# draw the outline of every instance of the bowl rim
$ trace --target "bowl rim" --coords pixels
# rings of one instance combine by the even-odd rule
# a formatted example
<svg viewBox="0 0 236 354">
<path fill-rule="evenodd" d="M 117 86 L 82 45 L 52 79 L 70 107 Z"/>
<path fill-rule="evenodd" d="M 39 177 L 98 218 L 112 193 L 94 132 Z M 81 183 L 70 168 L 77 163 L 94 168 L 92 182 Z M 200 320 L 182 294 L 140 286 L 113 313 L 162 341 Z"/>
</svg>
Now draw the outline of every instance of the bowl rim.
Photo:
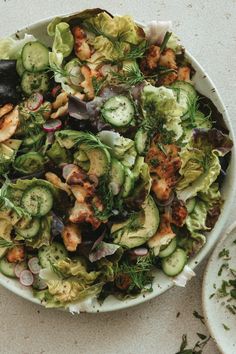
<svg viewBox="0 0 236 354">
<path fill-rule="evenodd" d="M 141 294 L 138 297 L 125 300 L 119 300 L 112 296 L 115 302 L 114 304 L 105 306 L 106 299 L 102 305 L 90 306 L 80 312 L 94 313 L 111 312 L 128 308 L 141 304 L 158 296 L 159 296 L 175 285 L 170 278 L 165 284 L 149 293 Z M 228 215 L 236 193 L 236 181 L 233 180 L 231 191 L 226 203 L 225 203 L 217 223 L 216 225 L 210 233 L 210 237 L 214 236 L 214 241 L 212 245 L 208 241 L 204 246 L 187 264 L 193 269 L 194 269 L 198 266 L 216 245 L 220 238 L 220 234 L 227 220 L 227 215 Z M 186 57 L 190 60 L 197 72 L 201 73 L 210 86 L 214 89 L 214 96 L 215 100 L 222 108 L 222 115 L 229 131 L 229 134 L 233 142 L 233 147 L 231 151 L 230 166 L 231 174 L 236 175 L 236 142 L 233 129 L 228 112 L 220 95 L 212 80 L 207 73 L 195 58 L 186 49 L 185 51 Z M 18 38 L 25 33 L 29 33 L 42 27 L 46 27 L 49 22 L 56 17 L 63 17 L 75 15 L 80 12 L 79 10 L 74 12 L 61 14 L 56 15 L 44 18 L 36 22 L 32 23 L 8 36 L 13 38 L 17 37 Z M 21 289 L 20 294 L 18 288 L 12 283 L 12 279 L 6 277 L 2 274 L 0 274 L 0 284 L 15 294 L 33 303 L 43 306 L 41 302 L 25 289 Z M 136 24 L 143 27 L 147 24 L 138 21 L 134 19 Z M 116 14 L 114 15 L 121 16 Z"/>
</svg>

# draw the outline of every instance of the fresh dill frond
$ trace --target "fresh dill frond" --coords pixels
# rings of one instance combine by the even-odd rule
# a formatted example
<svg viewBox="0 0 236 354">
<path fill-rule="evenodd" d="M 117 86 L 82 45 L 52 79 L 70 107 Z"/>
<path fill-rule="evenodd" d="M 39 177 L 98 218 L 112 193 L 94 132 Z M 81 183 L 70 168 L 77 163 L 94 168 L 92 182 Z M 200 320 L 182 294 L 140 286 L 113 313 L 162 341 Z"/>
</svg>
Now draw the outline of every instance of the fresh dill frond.
<svg viewBox="0 0 236 354">
<path fill-rule="evenodd" d="M 136 85 L 144 81 L 145 79 L 144 75 L 143 74 L 140 70 L 137 64 L 130 64 L 130 65 L 126 65 L 125 70 L 121 72 L 118 72 L 112 71 L 112 76 L 116 83 L 120 85 L 125 85 L 123 86 L 130 87 Z"/>
<path fill-rule="evenodd" d="M 99 185 L 96 194 L 98 195 L 101 200 L 103 207 L 102 211 L 95 205 L 93 205 L 94 213 L 97 218 L 102 221 L 104 221 L 108 219 L 112 214 L 113 204 L 114 206 L 113 194 L 110 187 L 109 186 L 109 182 L 108 177 L 109 176 L 105 175 L 101 177 L 100 176 Z"/>
<path fill-rule="evenodd" d="M 92 77 L 92 83 L 94 90 L 94 96 L 97 96 L 100 92 L 107 82 L 107 76 L 106 76 L 103 78 L 99 79 L 95 77 Z"/>
<path fill-rule="evenodd" d="M 152 291 L 152 283 L 153 277 L 151 273 L 152 270 L 154 265 L 155 259 L 152 255 L 148 254 L 147 256 L 139 257 L 138 256 L 136 264 L 130 264 L 128 260 L 126 260 L 120 264 L 117 270 L 117 273 L 120 274 L 126 275 L 130 278 L 130 283 L 128 291 L 132 292 L 136 290 L 141 291 L 143 290 L 148 291 Z"/>
</svg>

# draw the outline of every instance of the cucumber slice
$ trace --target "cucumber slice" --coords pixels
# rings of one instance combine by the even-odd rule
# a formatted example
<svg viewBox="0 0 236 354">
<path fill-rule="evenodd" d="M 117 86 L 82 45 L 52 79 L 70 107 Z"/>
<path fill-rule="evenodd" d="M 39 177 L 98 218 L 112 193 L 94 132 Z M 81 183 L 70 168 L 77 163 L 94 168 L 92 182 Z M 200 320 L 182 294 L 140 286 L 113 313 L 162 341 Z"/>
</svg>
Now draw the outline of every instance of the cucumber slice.
<svg viewBox="0 0 236 354">
<path fill-rule="evenodd" d="M 127 197 L 130 193 L 132 190 L 134 186 L 134 183 L 135 179 L 133 174 L 130 170 L 130 169 L 125 167 L 125 179 L 123 187 L 122 194 L 123 197 Z"/>
<path fill-rule="evenodd" d="M 150 140 L 147 132 L 142 128 L 140 128 L 137 132 L 135 136 L 134 143 L 135 141 L 135 147 L 139 155 L 144 155 L 147 151 L 148 146 L 150 142 Z"/>
<path fill-rule="evenodd" d="M 36 152 L 32 152 L 34 151 L 18 156 L 15 160 L 13 166 L 15 170 L 23 174 L 32 174 L 34 173 L 42 170 L 44 166 L 45 160 L 44 156 Z"/>
<path fill-rule="evenodd" d="M 187 256 L 186 252 L 182 249 L 181 248 L 177 248 L 171 255 L 165 258 L 163 258 L 161 263 L 162 265 L 163 272 L 168 276 L 174 277 L 175 276 L 182 272 L 183 269 L 187 262 Z"/>
<path fill-rule="evenodd" d="M 125 174 L 124 167 L 121 162 L 120 163 L 117 159 L 113 158 L 111 161 L 110 180 L 110 184 L 112 189 L 113 195 L 117 195 L 119 192 L 120 191 L 125 179 Z"/>
<path fill-rule="evenodd" d="M 118 96 L 111 97 L 111 98 L 107 100 L 102 108 L 102 114 L 104 119 L 109 123 L 114 126 L 119 127 L 123 127 L 128 125 L 133 120 L 135 111 L 132 103 L 127 97 L 122 95 L 118 95 Z"/>
<path fill-rule="evenodd" d="M 160 258 L 164 258 L 169 256 L 176 250 L 177 246 L 177 244 L 176 237 L 172 239 L 167 246 L 163 249 L 162 248 L 158 255 Z"/>
<path fill-rule="evenodd" d="M 45 73 L 33 73 L 26 71 L 23 74 L 21 82 L 21 87 L 24 93 L 28 96 L 35 92 L 39 92 L 44 93 L 48 91 L 49 87 L 49 79 L 47 74 Z"/>
<path fill-rule="evenodd" d="M 22 144 L 25 146 L 30 146 L 35 145 L 40 142 L 40 141 L 45 135 L 44 131 L 39 133 L 35 135 L 32 135 L 24 139 Z"/>
<path fill-rule="evenodd" d="M 63 245 L 59 243 L 55 242 L 52 243 L 52 244 L 48 246 L 44 246 L 40 248 L 38 253 L 39 261 L 42 267 L 45 268 L 49 268 L 51 267 L 51 263 L 54 263 L 60 260 L 66 259 L 68 255 L 67 251 Z"/>
<path fill-rule="evenodd" d="M 190 214 L 193 212 L 193 211 L 195 207 L 196 203 L 196 198 L 190 198 L 192 199 L 188 199 L 186 203 L 186 207 L 189 215 Z"/>
<path fill-rule="evenodd" d="M 18 58 L 16 64 L 16 70 L 19 76 L 21 77 L 23 74 L 25 70 L 25 68 L 23 64 L 23 62 L 21 58 Z"/>
<path fill-rule="evenodd" d="M 0 272 L 3 274 L 8 277 L 15 278 L 16 278 L 15 271 L 15 265 L 17 264 L 13 263 L 10 263 L 6 258 L 2 258 L 0 261 Z"/>
<path fill-rule="evenodd" d="M 23 65 L 27 71 L 33 72 L 37 72 L 45 70 L 49 65 L 49 52 L 48 48 L 41 43 L 37 41 L 33 41 L 35 42 L 29 42 L 25 44 L 22 50 L 21 58 L 22 58 Z"/>
<path fill-rule="evenodd" d="M 26 239 L 30 239 L 36 236 L 38 233 L 40 229 L 41 223 L 40 225 L 40 220 L 37 218 L 33 218 L 25 228 L 16 228 L 16 232 L 21 236 Z"/>
<path fill-rule="evenodd" d="M 144 163 L 144 157 L 142 156 L 138 156 L 136 159 L 135 164 L 132 170 L 132 172 L 134 176 L 135 179 L 138 179 L 141 172 L 142 167 Z"/>
<path fill-rule="evenodd" d="M 21 200 L 21 205 L 30 215 L 35 216 L 43 216 L 47 214 L 51 209 L 53 205 L 53 196 L 50 190 L 44 186 L 39 185 L 35 185 L 27 189 L 23 194 Z"/>
</svg>

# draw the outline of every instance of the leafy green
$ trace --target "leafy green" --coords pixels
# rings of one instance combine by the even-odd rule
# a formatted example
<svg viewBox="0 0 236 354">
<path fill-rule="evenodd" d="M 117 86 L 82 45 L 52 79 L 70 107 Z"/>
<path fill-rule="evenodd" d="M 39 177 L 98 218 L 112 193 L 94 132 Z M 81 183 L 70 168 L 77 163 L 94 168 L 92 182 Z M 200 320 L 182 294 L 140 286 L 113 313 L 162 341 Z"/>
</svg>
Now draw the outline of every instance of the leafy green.
<svg viewBox="0 0 236 354">
<path fill-rule="evenodd" d="M 88 61 L 91 63 L 96 63 L 96 65 L 100 63 L 105 61 L 109 61 L 113 62 L 119 60 L 123 60 L 124 56 L 131 52 L 132 45 L 137 45 L 143 41 L 143 33 L 129 16 L 117 16 L 113 17 L 113 18 L 106 13 L 102 12 L 96 16 L 86 19 L 83 23 L 83 27 L 89 32 L 94 35 L 89 37 L 89 44 L 93 46 L 95 50 L 95 52 Z"/>
<path fill-rule="evenodd" d="M 62 54 L 64 58 L 65 57 L 68 57 L 72 51 L 74 43 L 74 39 L 72 34 L 70 30 L 70 25 L 65 22 L 59 22 L 55 27 L 55 35 L 53 44 L 52 49 L 53 52 L 58 53 L 58 52 Z"/>
<path fill-rule="evenodd" d="M 196 203 L 193 212 L 188 215 L 186 219 L 186 224 L 187 228 L 191 234 L 191 237 L 197 239 L 200 243 L 204 244 L 206 242 L 206 238 L 202 233 L 202 231 L 205 231 L 209 229 L 206 225 L 206 221 L 208 208 L 206 203 L 198 199 L 197 198 Z"/>
<path fill-rule="evenodd" d="M 182 135 L 183 131 L 181 125 L 181 116 L 183 112 L 183 108 L 178 102 L 176 96 L 172 90 L 163 86 L 159 87 L 155 87 L 151 85 L 148 85 L 144 87 L 142 94 L 142 107 L 145 120 L 144 121 L 144 128 L 153 131 L 154 130 L 160 131 L 163 127 L 168 131 L 172 132 L 176 140 Z"/>
<path fill-rule="evenodd" d="M 16 39 L 16 40 L 10 37 L 6 38 L 0 40 L 0 59 L 7 59 L 5 60 L 11 59 L 15 59 L 19 58 L 22 50 L 25 44 L 32 41 L 35 41 L 36 39 L 33 35 L 25 34 L 24 38 L 22 39 Z"/>
<path fill-rule="evenodd" d="M 181 178 L 177 186 L 178 194 L 180 199 L 185 200 L 195 196 L 198 192 L 202 192 L 206 193 L 212 184 L 217 178 L 220 172 L 221 168 L 218 156 L 222 156 L 229 152 L 232 146 L 232 142 L 228 136 L 215 129 L 208 130 L 202 129 L 195 129 L 192 138 L 187 145 L 182 148 L 180 155 L 182 163 L 180 171 Z"/>
<path fill-rule="evenodd" d="M 82 300 L 93 295 L 99 294 L 101 290 L 104 283 L 99 281 L 98 278 L 100 274 L 100 271 L 88 271 L 85 260 L 82 258 L 78 258 L 74 260 L 68 259 L 58 261 L 53 264 L 54 275 L 54 276 L 49 273 L 43 277 L 48 286 L 48 290 L 41 292 L 37 292 L 35 295 L 40 298 L 44 302 L 46 307 L 65 307 L 74 302 L 77 302 Z"/>
</svg>

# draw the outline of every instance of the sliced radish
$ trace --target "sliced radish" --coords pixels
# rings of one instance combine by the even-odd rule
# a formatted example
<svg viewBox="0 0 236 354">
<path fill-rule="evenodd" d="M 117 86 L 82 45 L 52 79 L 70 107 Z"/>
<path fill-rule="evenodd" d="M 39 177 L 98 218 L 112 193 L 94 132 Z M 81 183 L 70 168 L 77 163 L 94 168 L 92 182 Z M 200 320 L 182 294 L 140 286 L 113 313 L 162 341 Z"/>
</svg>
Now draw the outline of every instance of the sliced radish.
<svg viewBox="0 0 236 354">
<path fill-rule="evenodd" d="M 28 264 L 29 270 L 34 274 L 38 274 L 40 271 L 41 267 L 39 263 L 39 259 L 37 257 L 33 257 L 29 259 Z"/>
<path fill-rule="evenodd" d="M 47 287 L 47 282 L 46 284 L 45 280 L 41 279 L 39 275 L 38 274 L 34 276 L 34 280 L 32 285 L 34 289 L 41 290 L 46 289 Z"/>
<path fill-rule="evenodd" d="M 27 269 L 27 264 L 24 262 L 19 262 L 21 263 L 17 263 L 14 269 L 16 277 L 19 278 L 20 278 L 20 275 L 22 271 Z"/>
<path fill-rule="evenodd" d="M 33 284 L 34 280 L 33 274 L 28 270 L 23 270 L 20 275 L 20 283 L 25 286 L 31 286 Z"/>
<path fill-rule="evenodd" d="M 43 125 L 43 129 L 47 132 L 53 132 L 61 128 L 62 126 L 62 124 L 61 120 L 57 119 L 53 119 L 55 120 L 49 120 L 45 123 Z"/>
<path fill-rule="evenodd" d="M 54 98 L 55 97 L 59 94 L 61 90 L 61 86 L 59 85 L 56 86 L 52 89 L 51 94 Z"/>
<path fill-rule="evenodd" d="M 41 105 L 43 102 L 43 96 L 39 93 L 33 93 L 29 98 L 27 101 L 27 106 L 29 110 L 34 111 L 38 109 Z"/>
<path fill-rule="evenodd" d="M 140 247 L 140 248 L 133 249 L 130 251 L 129 252 L 130 255 L 132 259 L 136 259 L 138 257 L 142 257 L 147 255 L 148 253 L 148 249 L 144 247 Z"/>
</svg>

